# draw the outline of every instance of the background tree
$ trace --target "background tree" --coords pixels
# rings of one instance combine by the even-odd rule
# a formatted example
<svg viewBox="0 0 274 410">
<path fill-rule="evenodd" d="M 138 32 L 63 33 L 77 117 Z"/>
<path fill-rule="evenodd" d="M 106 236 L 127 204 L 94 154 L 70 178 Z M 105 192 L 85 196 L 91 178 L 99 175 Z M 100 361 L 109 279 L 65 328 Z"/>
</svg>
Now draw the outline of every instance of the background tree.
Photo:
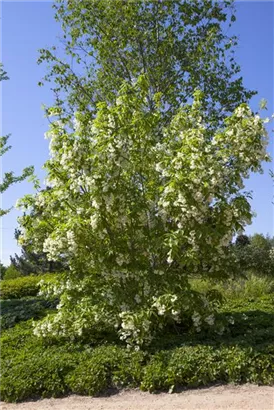
<svg viewBox="0 0 274 410">
<path fill-rule="evenodd" d="M 52 273 L 61 272 L 67 269 L 67 264 L 63 261 L 57 261 L 48 260 L 46 252 L 35 252 L 32 250 L 31 241 L 28 245 L 26 244 L 22 246 L 21 251 L 21 255 L 14 254 L 16 255 L 10 257 L 11 266 L 13 266 L 22 276 L 26 276 L 31 274 L 35 274 Z M 15 239 L 18 241 L 21 233 L 19 229 L 15 229 Z M 35 218 L 34 212 L 31 212 L 32 218 Z"/>
<path fill-rule="evenodd" d="M 6 270 L 4 278 L 3 278 L 4 280 L 13 279 L 17 278 L 21 276 L 20 272 L 12 265 L 9 265 Z"/>
<path fill-rule="evenodd" d="M 33 175 L 34 168 L 31 166 L 24 169 L 21 176 L 15 176 L 13 172 L 8 172 L 4 173 L 4 176 L 0 184 L 0 194 L 4 193 L 11 185 L 15 183 L 20 182 Z M 1 157 L 12 147 L 6 144 L 8 144 L 9 135 L 5 136 L 0 137 L 0 155 Z M 1 64 L 0 62 L 0 81 L 7 80 L 8 78 L 7 73 L 4 71 L 2 62 Z M 2 216 L 8 213 L 10 209 L 0 209 L 0 216 Z"/>
<path fill-rule="evenodd" d="M 249 244 L 250 244 L 250 240 L 248 236 L 243 234 L 239 235 L 238 235 L 235 242 L 235 245 L 239 247 L 244 247 Z"/>
<path fill-rule="evenodd" d="M 0 263 L 0 279 L 2 280 L 4 278 L 7 268 L 1 261 Z"/>
<path fill-rule="evenodd" d="M 255 233 L 253 236 L 247 237 L 244 235 L 240 236 L 240 240 L 238 240 L 238 237 L 234 246 L 234 251 L 238 261 L 238 263 L 243 273 L 252 272 L 259 275 L 267 275 L 274 276 L 274 260 L 273 256 L 274 238 L 260 234 Z M 245 242 L 242 241 L 242 236 L 245 236 Z"/>
</svg>

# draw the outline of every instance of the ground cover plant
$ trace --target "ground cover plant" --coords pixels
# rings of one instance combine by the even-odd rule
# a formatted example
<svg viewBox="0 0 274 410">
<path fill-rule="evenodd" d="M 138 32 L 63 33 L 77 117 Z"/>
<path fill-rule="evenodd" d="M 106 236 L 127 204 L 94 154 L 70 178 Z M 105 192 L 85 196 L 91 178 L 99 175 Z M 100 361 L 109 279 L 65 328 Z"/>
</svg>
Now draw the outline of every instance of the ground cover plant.
<svg viewBox="0 0 274 410">
<path fill-rule="evenodd" d="M 172 327 L 155 339 L 148 349 L 141 351 L 126 348 L 116 335 L 108 335 L 100 333 L 94 335 L 93 340 L 84 340 L 80 338 L 68 341 L 59 337 L 50 339 L 37 338 L 33 333 L 33 321 L 20 316 L 17 321 L 11 320 L 6 328 L 2 328 L 1 341 L 1 367 L 2 371 L 1 398 L 6 401 L 18 401 L 42 397 L 59 397 L 70 393 L 96 395 L 104 393 L 109 389 L 113 392 L 124 387 L 136 387 L 153 392 L 158 390 L 172 392 L 184 387 L 193 387 L 211 385 L 215 383 L 241 383 L 274 384 L 274 297 L 272 291 L 261 288 L 261 293 L 255 296 L 256 282 L 253 277 L 244 284 L 242 280 L 236 281 L 236 287 L 250 288 L 251 295 L 226 291 L 230 286 L 220 285 L 226 301 L 218 310 L 218 315 L 225 318 L 228 324 L 225 331 L 221 334 L 204 331 L 187 335 L 178 328 Z M 2 314 L 7 321 L 7 314 L 17 314 L 14 310 L 20 302 L 26 307 L 27 311 L 35 320 L 48 313 L 56 316 L 56 310 L 53 304 L 40 302 L 40 310 L 28 309 L 39 301 L 37 297 L 32 299 L 10 300 L 3 301 Z M 203 284 L 203 292 L 212 287 L 212 283 Z M 192 286 L 200 286 L 199 280 L 193 279 Z"/>
</svg>

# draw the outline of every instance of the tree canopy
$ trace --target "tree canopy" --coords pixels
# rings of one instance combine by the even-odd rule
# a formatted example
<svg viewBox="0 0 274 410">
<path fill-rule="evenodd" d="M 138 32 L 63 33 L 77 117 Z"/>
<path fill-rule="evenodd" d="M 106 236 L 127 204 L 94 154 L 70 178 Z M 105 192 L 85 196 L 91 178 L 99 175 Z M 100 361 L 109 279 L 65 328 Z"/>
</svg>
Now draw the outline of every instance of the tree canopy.
<svg viewBox="0 0 274 410">
<path fill-rule="evenodd" d="M 246 103 L 255 92 L 245 89 L 239 67 L 234 58 L 234 49 L 237 44 L 237 37 L 228 35 L 229 28 L 235 19 L 233 1 L 220 2 L 213 0 L 165 0 L 161 1 L 147 0 L 57 0 L 54 5 L 56 12 L 56 18 L 62 25 L 64 32 L 60 48 L 54 46 L 50 49 L 42 49 L 39 62 L 45 61 L 51 67 L 44 79 L 51 81 L 56 98 L 56 105 L 60 109 L 53 111 L 61 117 L 69 115 L 73 116 L 76 110 L 86 114 L 86 121 L 95 115 L 97 103 L 103 101 L 113 104 L 124 81 L 133 82 L 144 73 L 149 81 L 148 105 L 149 109 L 155 109 L 154 95 L 161 92 L 162 109 L 165 114 L 163 119 L 167 122 L 180 106 L 192 100 L 194 91 L 198 88 L 204 93 L 203 109 L 207 114 L 209 126 L 217 125 L 241 103 Z"/>
</svg>

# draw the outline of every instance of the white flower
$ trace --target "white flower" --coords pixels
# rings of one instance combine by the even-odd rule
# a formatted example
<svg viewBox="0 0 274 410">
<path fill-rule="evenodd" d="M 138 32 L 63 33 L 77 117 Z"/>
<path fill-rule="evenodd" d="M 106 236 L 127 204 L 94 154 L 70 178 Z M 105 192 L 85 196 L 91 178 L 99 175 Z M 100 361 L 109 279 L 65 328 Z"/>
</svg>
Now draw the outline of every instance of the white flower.
<svg viewBox="0 0 274 410">
<path fill-rule="evenodd" d="M 157 163 L 155 166 L 155 168 L 157 172 L 161 172 L 162 170 L 162 164 L 161 163 Z"/>
<path fill-rule="evenodd" d="M 98 218 L 96 214 L 95 214 L 91 216 L 90 219 L 90 224 L 94 230 L 95 228 L 96 230 L 98 222 Z"/>
<path fill-rule="evenodd" d="M 195 327 L 199 327 L 199 326 L 201 323 L 201 315 L 199 313 L 195 312 L 194 312 L 192 316 L 193 323 Z"/>
<path fill-rule="evenodd" d="M 204 319 L 206 323 L 207 323 L 211 326 L 214 325 L 215 319 L 214 315 L 212 314 L 208 316 Z"/>
<path fill-rule="evenodd" d="M 237 107 L 235 110 L 235 115 L 240 118 L 241 117 L 245 114 L 245 108 L 243 107 Z"/>
<path fill-rule="evenodd" d="M 269 252 L 269 256 L 271 260 L 272 259 L 274 262 L 274 247 L 272 247 Z"/>
<path fill-rule="evenodd" d="M 141 299 L 139 295 L 137 293 L 137 296 L 136 294 L 134 298 L 137 304 L 141 303 Z"/>
<path fill-rule="evenodd" d="M 160 306 L 159 306 L 158 310 L 158 314 L 161 316 L 165 314 L 166 310 L 166 306 L 164 305 Z"/>
<path fill-rule="evenodd" d="M 232 316 L 228 318 L 228 322 L 231 324 L 234 324 L 235 322 L 233 317 Z"/>
<path fill-rule="evenodd" d="M 123 255 L 118 255 L 118 257 L 116 257 L 116 261 L 119 266 L 121 266 L 125 263 L 125 259 Z"/>
</svg>

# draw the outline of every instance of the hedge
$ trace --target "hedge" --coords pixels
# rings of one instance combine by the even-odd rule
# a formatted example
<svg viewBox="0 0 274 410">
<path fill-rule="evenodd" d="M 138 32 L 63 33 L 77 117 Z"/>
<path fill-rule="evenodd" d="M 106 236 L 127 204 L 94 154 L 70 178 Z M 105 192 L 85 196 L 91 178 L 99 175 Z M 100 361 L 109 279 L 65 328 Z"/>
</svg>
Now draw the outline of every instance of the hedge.
<svg viewBox="0 0 274 410">
<path fill-rule="evenodd" d="M 32 296 L 37 296 L 39 291 L 38 283 L 42 280 L 49 281 L 54 281 L 58 274 L 45 274 L 46 275 L 20 277 L 14 279 L 6 280 L 2 280 L 0 284 L 0 299 L 19 299 L 23 297 Z"/>
</svg>

